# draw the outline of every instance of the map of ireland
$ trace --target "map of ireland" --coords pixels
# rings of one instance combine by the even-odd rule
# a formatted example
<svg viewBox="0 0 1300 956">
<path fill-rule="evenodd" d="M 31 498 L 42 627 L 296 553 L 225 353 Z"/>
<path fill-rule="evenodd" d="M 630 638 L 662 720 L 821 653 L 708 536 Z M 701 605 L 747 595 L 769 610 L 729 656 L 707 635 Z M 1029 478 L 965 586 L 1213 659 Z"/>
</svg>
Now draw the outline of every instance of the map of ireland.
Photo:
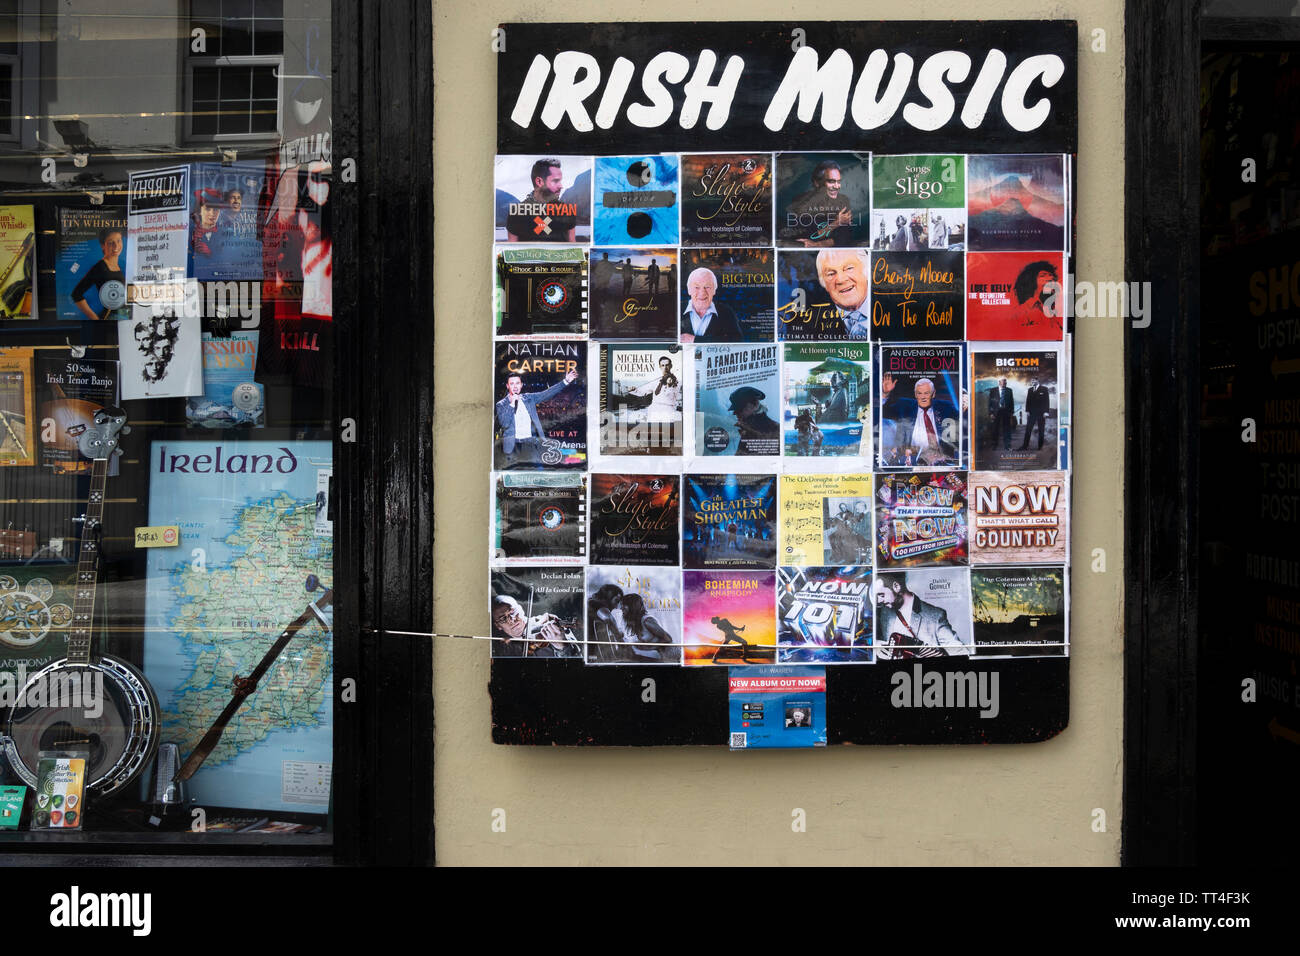
<svg viewBox="0 0 1300 956">
<path fill-rule="evenodd" d="M 180 526 L 179 547 L 150 549 L 147 604 L 150 627 L 144 666 L 162 704 L 162 741 L 180 743 L 182 756 L 187 755 L 232 697 L 234 677 L 247 677 L 286 626 L 333 584 L 332 538 L 322 533 L 317 517 L 318 473 L 331 467 L 329 442 L 154 442 L 151 452 L 150 524 Z M 328 804 L 332 735 L 332 644 L 330 632 L 314 621 L 294 637 L 226 728 L 222 738 L 191 782 L 191 797 L 201 806 L 324 812 Z"/>
</svg>

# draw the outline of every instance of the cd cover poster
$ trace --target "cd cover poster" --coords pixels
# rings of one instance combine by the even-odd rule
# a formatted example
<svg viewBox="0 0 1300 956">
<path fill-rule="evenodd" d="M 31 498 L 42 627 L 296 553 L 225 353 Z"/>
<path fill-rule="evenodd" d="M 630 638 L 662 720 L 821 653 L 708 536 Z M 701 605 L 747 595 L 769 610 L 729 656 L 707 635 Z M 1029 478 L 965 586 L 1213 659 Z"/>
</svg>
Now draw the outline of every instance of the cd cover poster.
<svg viewBox="0 0 1300 956">
<path fill-rule="evenodd" d="M 776 647 L 775 606 L 775 571 L 734 571 L 688 570 L 683 572 L 683 604 L 684 664 L 696 666 L 774 664 Z"/>
<path fill-rule="evenodd" d="M 1058 353 L 1055 349 L 1040 350 L 1027 348 L 1002 351 L 977 351 L 972 354 L 974 450 L 973 465 L 976 469 L 995 471 L 1053 469 L 1058 467 L 1059 412 Z"/>
<path fill-rule="evenodd" d="M 676 568 L 624 566 L 590 567 L 587 572 L 587 625 L 586 660 L 587 664 L 682 664 L 682 575 Z"/>
<path fill-rule="evenodd" d="M 870 567 L 838 566 L 834 567 L 783 567 L 778 569 L 778 664 L 821 663 L 873 663 L 873 621 L 872 574 Z"/>
<path fill-rule="evenodd" d="M 506 341 L 495 343 L 494 465 L 497 470 L 540 468 L 585 468 L 587 459 L 586 361 L 587 344 L 579 341 L 532 342 Z"/>
<path fill-rule="evenodd" d="M 495 328 L 498 337 L 561 336 L 585 335 L 587 331 L 588 277 L 586 252 L 579 248 L 563 248 L 498 246 L 495 250 Z"/>
<path fill-rule="evenodd" d="M 870 242 L 871 153 L 833 152 L 781 152 L 776 154 L 776 234 L 778 247 L 798 248 L 867 246 Z"/>
<path fill-rule="evenodd" d="M 664 456 L 681 454 L 683 442 L 683 376 L 681 347 L 676 345 L 640 346 L 602 345 L 600 351 L 599 447 L 601 455 Z"/>
<path fill-rule="evenodd" d="M 644 245 L 676 245 L 679 240 L 678 222 L 680 207 L 678 202 L 679 162 L 675 154 L 599 157 L 595 158 L 593 217 L 593 242 L 597 245 L 633 244 Z"/>
<path fill-rule="evenodd" d="M 964 155 L 874 155 L 871 160 L 873 177 L 871 247 L 875 251 L 891 251 L 961 250 L 965 248 L 966 218 L 966 172 Z"/>
<path fill-rule="evenodd" d="M 871 352 L 868 344 L 799 344 L 784 345 L 784 402 L 782 417 L 784 457 L 798 459 L 845 458 L 871 459 Z"/>
<path fill-rule="evenodd" d="M 593 247 L 590 252 L 590 318 L 591 336 L 596 339 L 671 340 L 676 337 L 678 270 L 678 251 L 674 248 Z"/>
<path fill-rule="evenodd" d="M 126 305 L 125 265 L 126 261 L 127 214 L 125 206 L 101 206 L 91 209 L 60 208 L 58 212 L 59 226 L 55 273 L 56 313 L 60 319 L 75 320 L 129 319 L 130 311 Z"/>
<path fill-rule="evenodd" d="M 1039 657 L 1068 656 L 1065 604 L 1066 598 L 1064 567 L 999 567 L 995 568 L 972 568 L 971 573 L 972 612 L 976 657 Z"/>
<path fill-rule="evenodd" d="M 780 476 L 780 521 L 779 564 L 792 566 L 855 565 L 870 567 L 872 563 L 872 474 L 787 474 Z"/>
<path fill-rule="evenodd" d="M 1063 256 L 1061 252 L 991 252 L 967 254 L 967 336 L 972 340 L 1017 340 L 1060 341 L 1064 331 L 1063 308 L 1065 297 L 1062 284 L 1064 280 Z"/>
<path fill-rule="evenodd" d="M 729 153 L 725 154 L 688 154 L 681 157 L 681 242 L 683 246 L 772 246 L 773 186 L 773 158 L 771 153 Z"/>
<path fill-rule="evenodd" d="M 773 568 L 776 562 L 777 533 L 777 478 L 771 475 L 717 475 L 685 475 L 686 500 L 683 515 L 683 565 L 688 568 L 741 568 L 750 569 Z"/>
<path fill-rule="evenodd" d="M 492 561 L 498 564 L 581 563 L 586 555 L 586 535 L 587 475 L 572 473 L 500 473 L 494 478 L 494 513 L 492 525 Z"/>
<path fill-rule="evenodd" d="M 733 248 L 682 249 L 682 273 L 684 277 L 679 304 L 681 342 L 699 344 L 725 342 L 769 342 L 773 340 L 775 311 L 773 301 L 775 257 L 773 249 Z"/>
<path fill-rule="evenodd" d="M 968 167 L 968 220 L 970 237 L 968 248 L 972 251 L 1060 251 L 1065 249 L 1065 193 L 1064 160 L 1062 155 L 987 155 L 970 155 Z"/>
<path fill-rule="evenodd" d="M 541 567 L 492 570 L 490 577 L 491 656 L 504 658 L 581 659 L 583 651 L 584 575 L 581 568 Z"/>
<path fill-rule="evenodd" d="M 495 162 L 495 242 L 557 243 L 592 242 L 592 160 L 590 156 L 540 155 L 497 155 Z"/>
<path fill-rule="evenodd" d="M 880 389 L 879 466 L 883 469 L 911 469 L 931 467 L 960 468 L 965 462 L 965 434 L 964 411 L 968 403 L 964 380 L 964 345 L 920 346 L 881 344 L 876 348 L 880 358 Z"/>
<path fill-rule="evenodd" d="M 876 619 L 875 651 L 878 660 L 889 661 L 956 656 L 970 657 L 974 651 L 971 618 L 970 572 L 962 567 L 878 572 L 873 585 Z"/>
<path fill-rule="evenodd" d="M 913 252 L 872 252 L 871 299 L 873 338 L 884 341 L 947 341 L 965 338 L 964 292 L 965 288 L 965 265 L 963 252 L 937 251 Z"/>
<path fill-rule="evenodd" d="M 752 346 L 700 346 L 695 349 L 695 455 L 700 457 L 715 456 L 780 456 L 781 427 L 770 412 L 781 413 L 778 345 Z"/>
<path fill-rule="evenodd" d="M 872 319 L 870 292 L 872 261 L 870 252 L 865 249 L 824 249 L 816 252 L 779 250 L 778 255 L 777 304 L 778 338 L 785 341 L 826 341 L 865 340 L 871 337 Z"/>
<path fill-rule="evenodd" d="M 876 507 L 877 567 L 882 569 L 942 565 L 967 565 L 968 557 L 967 475 L 962 472 L 937 472 L 925 474 L 885 474 L 877 476 Z"/>
<path fill-rule="evenodd" d="M 657 565 L 675 568 L 680 564 L 680 475 L 591 473 L 589 563 L 593 565 Z"/>
<path fill-rule="evenodd" d="M 970 559 L 972 564 L 1065 563 L 1067 556 L 1067 522 L 1068 502 L 1065 473 L 1055 471 L 984 472 L 974 471 L 969 474 L 969 500 L 971 504 Z"/>
</svg>

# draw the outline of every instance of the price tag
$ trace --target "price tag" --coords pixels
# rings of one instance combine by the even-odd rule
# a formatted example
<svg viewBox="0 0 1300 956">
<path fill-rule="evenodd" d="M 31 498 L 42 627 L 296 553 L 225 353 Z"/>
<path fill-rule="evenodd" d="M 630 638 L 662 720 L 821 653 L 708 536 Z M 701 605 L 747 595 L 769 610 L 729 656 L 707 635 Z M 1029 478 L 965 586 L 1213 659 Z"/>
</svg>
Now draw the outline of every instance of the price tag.
<svg viewBox="0 0 1300 956">
<path fill-rule="evenodd" d="M 179 542 L 179 526 L 147 526 L 135 528 L 135 547 L 140 548 L 167 547 L 175 547 Z"/>
</svg>

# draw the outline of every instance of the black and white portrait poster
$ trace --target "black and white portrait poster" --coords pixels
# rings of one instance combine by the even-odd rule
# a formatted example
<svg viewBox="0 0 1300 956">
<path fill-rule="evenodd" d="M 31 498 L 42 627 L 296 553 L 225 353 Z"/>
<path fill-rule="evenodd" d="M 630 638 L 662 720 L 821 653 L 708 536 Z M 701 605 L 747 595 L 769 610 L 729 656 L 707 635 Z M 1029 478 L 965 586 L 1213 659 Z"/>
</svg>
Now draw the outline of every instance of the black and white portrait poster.
<svg viewBox="0 0 1300 956">
<path fill-rule="evenodd" d="M 203 393 L 201 321 L 197 313 L 187 309 L 152 312 L 137 310 L 136 317 L 118 322 L 119 353 L 121 368 L 121 396 L 123 400 L 196 396 Z"/>
</svg>

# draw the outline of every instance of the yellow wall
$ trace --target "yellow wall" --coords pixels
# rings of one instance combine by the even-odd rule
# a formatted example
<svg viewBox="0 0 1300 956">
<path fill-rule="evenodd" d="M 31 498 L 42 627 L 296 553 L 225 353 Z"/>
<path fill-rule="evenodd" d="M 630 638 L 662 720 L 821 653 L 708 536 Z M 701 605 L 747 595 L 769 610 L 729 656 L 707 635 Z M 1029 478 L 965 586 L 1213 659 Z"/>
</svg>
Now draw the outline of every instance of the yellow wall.
<svg viewBox="0 0 1300 956">
<path fill-rule="evenodd" d="M 487 642 L 440 640 L 435 645 L 436 755 L 436 853 L 443 864 L 738 864 L 1118 864 L 1122 739 L 1122 524 L 1123 402 L 1122 323 L 1115 319 L 1079 319 L 1075 347 L 1071 721 L 1067 731 L 1045 744 L 977 747 L 839 747 L 803 752 L 732 753 L 724 748 L 565 748 L 496 746 L 490 742 Z M 738 11 L 670 0 L 602 2 L 483 0 L 435 4 L 435 305 L 437 325 L 435 443 L 435 630 L 454 633 L 487 634 L 486 516 L 490 451 L 490 255 L 496 83 L 490 32 L 501 21 L 694 20 L 706 9 L 732 20 Z M 1119 1 L 1038 3 L 1005 0 L 926 4 L 930 17 L 973 19 L 1059 18 L 1079 20 L 1078 279 L 1120 280 L 1123 262 L 1123 6 Z M 802 6 L 783 0 L 749 0 L 744 11 L 751 20 L 916 18 L 914 4 L 830 0 Z M 807 832 L 791 832 L 792 809 L 806 811 Z M 492 813 L 504 808 L 506 832 L 492 832 Z M 1105 29 L 1105 53 L 1091 50 L 1096 28 Z M 1105 550 L 1105 573 L 1091 571 L 1097 547 Z M 1106 811 L 1105 832 L 1095 831 L 1095 807 Z"/>
</svg>

